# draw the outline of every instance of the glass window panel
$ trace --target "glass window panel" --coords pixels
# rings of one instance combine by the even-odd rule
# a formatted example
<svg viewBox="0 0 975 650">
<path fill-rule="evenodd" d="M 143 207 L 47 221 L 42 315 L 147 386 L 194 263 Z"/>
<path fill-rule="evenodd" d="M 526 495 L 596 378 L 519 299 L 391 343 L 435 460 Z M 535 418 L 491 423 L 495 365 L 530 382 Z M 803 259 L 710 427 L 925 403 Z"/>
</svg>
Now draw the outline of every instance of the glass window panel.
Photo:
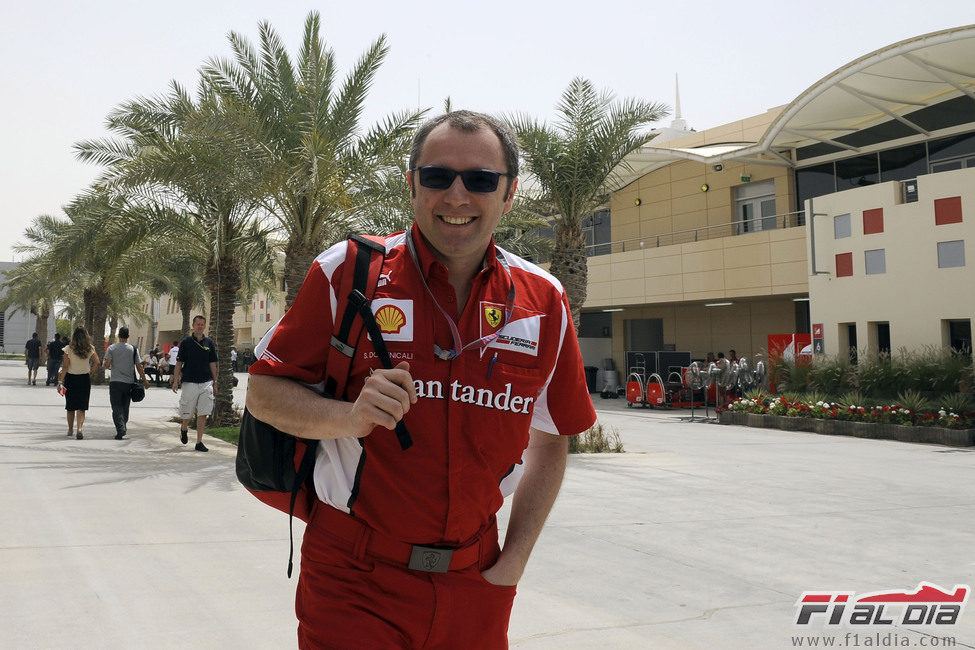
<svg viewBox="0 0 975 650">
<path fill-rule="evenodd" d="M 762 230 L 771 230 L 776 229 L 775 206 L 775 199 L 774 198 L 761 201 L 760 209 L 762 217 Z"/>
<path fill-rule="evenodd" d="M 879 180 L 879 166 L 877 154 L 868 155 L 836 161 L 836 182 L 838 191 L 876 184 Z"/>
<path fill-rule="evenodd" d="M 937 163 L 933 163 L 930 170 L 934 173 L 946 171 L 957 170 L 962 168 L 962 161 L 960 160 Z"/>
<path fill-rule="evenodd" d="M 938 264 L 939 268 L 965 267 L 965 261 L 964 240 L 957 240 L 955 241 L 938 242 L 937 246 L 938 254 Z"/>
<path fill-rule="evenodd" d="M 883 274 L 886 272 L 885 259 L 885 249 L 876 249 L 874 250 L 866 250 L 864 254 L 865 256 L 865 271 L 867 275 L 878 274 Z"/>
<path fill-rule="evenodd" d="M 906 180 L 914 178 L 927 172 L 926 146 L 922 143 L 879 152 L 880 164 L 881 182 Z"/>
<path fill-rule="evenodd" d="M 812 198 L 835 192 L 836 188 L 833 163 L 814 166 L 796 170 L 796 180 L 797 210 L 801 211 L 805 210 L 805 201 Z"/>
<path fill-rule="evenodd" d="M 851 236 L 851 215 L 849 213 L 841 215 L 834 216 L 834 239 L 839 239 L 846 238 Z"/>
<path fill-rule="evenodd" d="M 931 161 L 941 160 L 975 154 L 975 133 L 971 133 L 963 135 L 935 140 L 928 143 L 929 156 Z"/>
</svg>

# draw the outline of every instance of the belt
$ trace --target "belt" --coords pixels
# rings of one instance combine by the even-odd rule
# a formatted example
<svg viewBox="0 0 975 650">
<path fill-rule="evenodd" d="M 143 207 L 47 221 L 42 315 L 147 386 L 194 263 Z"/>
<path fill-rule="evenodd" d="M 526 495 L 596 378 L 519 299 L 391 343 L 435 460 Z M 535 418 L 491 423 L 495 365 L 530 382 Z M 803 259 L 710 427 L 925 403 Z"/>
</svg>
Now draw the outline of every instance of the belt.
<svg viewBox="0 0 975 650">
<path fill-rule="evenodd" d="M 365 537 L 364 553 L 415 570 L 434 573 L 444 573 L 450 570 L 461 570 L 476 565 L 480 558 L 481 536 L 467 546 L 456 548 L 433 546 L 415 545 L 388 537 L 369 527 L 364 522 L 319 501 L 309 526 L 328 533 L 345 541 L 355 550 Z"/>
</svg>

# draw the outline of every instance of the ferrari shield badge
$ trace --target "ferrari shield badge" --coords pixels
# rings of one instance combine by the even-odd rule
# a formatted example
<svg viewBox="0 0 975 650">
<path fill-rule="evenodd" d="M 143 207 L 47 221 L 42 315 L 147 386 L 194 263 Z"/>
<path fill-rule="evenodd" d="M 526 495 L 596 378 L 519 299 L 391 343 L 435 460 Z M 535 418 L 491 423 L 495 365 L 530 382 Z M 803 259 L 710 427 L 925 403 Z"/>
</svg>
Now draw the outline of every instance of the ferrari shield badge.
<svg viewBox="0 0 975 650">
<path fill-rule="evenodd" d="M 496 328 L 500 323 L 502 319 L 502 310 L 495 306 L 485 306 L 484 311 L 485 317 L 488 324 L 491 328 Z"/>
</svg>

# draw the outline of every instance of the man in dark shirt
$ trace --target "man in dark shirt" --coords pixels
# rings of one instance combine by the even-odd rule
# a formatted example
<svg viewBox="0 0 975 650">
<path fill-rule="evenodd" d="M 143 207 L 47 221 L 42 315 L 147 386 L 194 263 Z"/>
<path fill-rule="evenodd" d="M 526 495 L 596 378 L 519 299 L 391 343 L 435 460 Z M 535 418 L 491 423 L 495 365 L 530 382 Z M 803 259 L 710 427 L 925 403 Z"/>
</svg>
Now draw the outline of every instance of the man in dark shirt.
<svg viewBox="0 0 975 650">
<path fill-rule="evenodd" d="M 180 416 L 182 420 L 180 439 L 183 445 L 188 443 L 188 427 L 194 411 L 196 412 L 197 440 L 195 450 L 203 452 L 209 451 L 202 441 L 207 418 L 212 412 L 217 389 L 215 379 L 217 372 L 217 356 L 214 341 L 204 335 L 207 320 L 201 315 L 196 315 L 192 322 L 193 333 L 181 341 L 178 348 L 177 360 L 173 373 L 173 391 L 177 393 L 182 385 L 180 397 Z"/>
<path fill-rule="evenodd" d="M 63 358 L 63 349 L 67 342 L 62 343 L 61 338 L 59 333 L 55 333 L 54 338 L 47 346 L 48 353 L 47 370 L 47 377 L 45 385 L 57 385 L 60 368 Z"/>
<path fill-rule="evenodd" d="M 36 332 L 34 332 L 31 339 L 26 342 L 25 347 L 25 356 L 28 373 L 27 385 L 36 385 L 36 377 L 40 360 L 41 342 Z"/>
</svg>

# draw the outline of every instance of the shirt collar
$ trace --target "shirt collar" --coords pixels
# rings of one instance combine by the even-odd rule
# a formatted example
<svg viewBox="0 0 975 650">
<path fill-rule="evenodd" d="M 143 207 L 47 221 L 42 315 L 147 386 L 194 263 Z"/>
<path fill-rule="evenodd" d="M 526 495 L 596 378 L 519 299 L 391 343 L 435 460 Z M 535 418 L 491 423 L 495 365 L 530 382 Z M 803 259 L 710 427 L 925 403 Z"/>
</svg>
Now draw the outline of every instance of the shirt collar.
<svg viewBox="0 0 975 650">
<path fill-rule="evenodd" d="M 421 232 L 417 223 L 415 221 L 411 228 L 411 232 L 420 265 L 425 278 L 429 279 L 433 270 L 439 267 L 446 276 L 447 271 L 446 268 L 434 255 Z M 484 259 L 482 261 L 481 271 L 495 268 L 499 264 L 497 260 L 497 250 L 492 236 L 485 253 Z"/>
</svg>

